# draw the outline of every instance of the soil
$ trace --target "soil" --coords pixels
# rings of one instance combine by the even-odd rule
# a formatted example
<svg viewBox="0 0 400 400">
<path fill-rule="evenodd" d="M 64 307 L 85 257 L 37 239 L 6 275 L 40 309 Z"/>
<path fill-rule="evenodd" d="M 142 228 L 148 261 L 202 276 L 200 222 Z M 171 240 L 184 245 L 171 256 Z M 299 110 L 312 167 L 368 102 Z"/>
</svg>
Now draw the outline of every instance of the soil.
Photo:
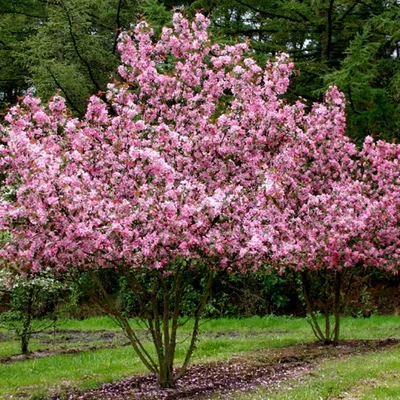
<svg viewBox="0 0 400 400">
<path fill-rule="evenodd" d="M 12 340 L 12 336 L 7 334 L 4 334 L 0 333 L 0 343 L 1 341 Z"/>
<path fill-rule="evenodd" d="M 205 400 L 218 393 L 220 399 L 231 398 L 230 394 L 235 391 L 248 391 L 259 386 L 267 386 L 271 388 L 275 388 L 288 379 L 297 377 L 312 370 L 319 363 L 325 360 L 386 349 L 394 346 L 400 343 L 400 339 L 388 339 L 386 340 L 352 340 L 342 341 L 338 346 L 326 346 L 317 342 L 298 344 L 289 347 L 252 352 L 237 356 L 228 361 L 194 365 L 189 368 L 185 376 L 171 389 L 162 389 L 158 387 L 156 377 L 150 374 L 144 375 L 138 375 L 118 382 L 102 385 L 99 389 L 87 391 L 76 390 L 48 397 L 53 400 L 93 400 L 97 399 L 108 400 L 176 400 L 180 399 Z"/>
<path fill-rule="evenodd" d="M 121 346 L 128 346 L 130 343 L 121 331 L 97 330 L 90 331 L 74 330 L 57 330 L 56 332 L 50 331 L 43 331 L 32 336 L 44 345 L 50 346 L 39 351 L 30 352 L 29 354 L 17 354 L 8 356 L 0 357 L 0 363 L 8 363 L 30 359 L 48 357 L 63 354 L 73 354 L 82 351 L 90 351 Z M 207 332 L 204 336 L 215 338 L 225 337 L 252 336 L 256 336 L 274 333 L 279 334 L 287 333 L 286 331 L 272 330 L 265 330 L 256 332 L 243 333 L 239 331 L 225 331 Z M 11 335 L 0 334 L 0 342 L 3 340 L 13 340 Z M 138 335 L 145 339 L 146 335 L 146 330 L 135 330 Z"/>
<path fill-rule="evenodd" d="M 91 343 L 94 341 L 110 341 L 119 340 L 124 337 L 123 332 L 120 330 L 115 331 L 105 330 L 95 330 L 91 331 L 85 330 L 65 330 L 57 329 L 55 332 L 51 331 L 47 331 L 39 333 L 34 335 L 34 337 L 42 342 L 55 345 L 59 345 L 67 342 L 71 343 L 72 342 Z"/>
</svg>

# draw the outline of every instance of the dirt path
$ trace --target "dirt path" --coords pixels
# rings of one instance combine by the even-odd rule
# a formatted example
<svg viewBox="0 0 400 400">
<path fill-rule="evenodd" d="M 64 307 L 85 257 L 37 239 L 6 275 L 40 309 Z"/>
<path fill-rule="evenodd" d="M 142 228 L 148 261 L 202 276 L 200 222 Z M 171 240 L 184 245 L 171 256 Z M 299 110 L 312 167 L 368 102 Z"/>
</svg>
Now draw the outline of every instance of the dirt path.
<svg viewBox="0 0 400 400">
<path fill-rule="evenodd" d="M 315 342 L 295 345 L 283 348 L 252 352 L 236 356 L 229 361 L 195 365 L 191 366 L 183 379 L 177 383 L 176 388 L 163 390 L 158 387 L 155 377 L 151 375 L 141 375 L 110 384 L 106 384 L 97 390 L 85 391 L 76 390 L 66 394 L 52 396 L 51 400 L 93 400 L 97 399 L 108 400 L 168 400 L 189 399 L 204 400 L 215 394 L 219 394 L 223 398 L 229 398 L 229 394 L 235 391 L 247 391 L 260 386 L 276 387 L 287 379 L 294 378 L 312 370 L 319 363 L 328 359 L 339 358 L 386 349 L 394 346 L 400 343 L 400 339 L 389 339 L 385 340 L 355 340 L 343 341 L 337 346 L 324 346 Z"/>
</svg>

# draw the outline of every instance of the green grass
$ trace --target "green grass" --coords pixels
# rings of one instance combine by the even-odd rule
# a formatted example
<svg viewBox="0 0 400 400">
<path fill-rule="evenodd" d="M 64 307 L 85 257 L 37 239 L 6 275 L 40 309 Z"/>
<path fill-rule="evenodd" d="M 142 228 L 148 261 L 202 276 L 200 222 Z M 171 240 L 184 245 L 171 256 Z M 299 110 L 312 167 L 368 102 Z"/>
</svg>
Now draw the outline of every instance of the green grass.
<svg viewBox="0 0 400 400">
<path fill-rule="evenodd" d="M 131 348 L 127 347 L 123 347 L 115 349 L 95 351 L 33 359 L 6 365 L 1 365 L 0 374 L 0 398 L 4 398 L 13 393 L 29 392 L 31 395 L 52 387 L 56 389 L 72 387 L 90 388 L 98 385 L 103 382 L 109 382 L 117 379 L 121 379 L 135 373 L 140 373 L 145 371 L 138 358 L 134 356 Z"/>
<path fill-rule="evenodd" d="M 97 348 L 115 346 L 120 346 L 127 341 L 121 330 L 113 330 L 113 337 L 102 337 L 101 332 L 88 330 L 83 332 L 77 337 L 76 335 L 76 331 L 64 331 L 66 330 L 53 332 L 49 331 L 41 332 L 38 336 L 32 337 L 29 343 L 29 352 L 45 352 L 50 353 L 83 350 L 81 351 Z M 0 358 L 19 355 L 21 350 L 19 341 L 15 339 L 16 340 L 3 340 L 0 347 Z"/>
<path fill-rule="evenodd" d="M 369 339 L 393 337 L 400 337 L 400 316 L 380 316 L 374 315 L 369 318 L 355 318 L 347 317 L 342 319 L 341 332 L 341 339 Z"/>
<path fill-rule="evenodd" d="M 400 346 L 393 349 L 370 354 L 350 357 L 343 360 L 337 360 L 324 362 L 311 373 L 299 379 L 286 382 L 280 386 L 279 391 L 271 391 L 266 388 L 262 388 L 246 394 L 237 394 L 233 399 L 240 400 L 264 400 L 268 399 L 275 400 L 346 399 L 370 400 L 375 399 L 400 399 Z"/>
<path fill-rule="evenodd" d="M 212 332 L 227 331 L 253 332 L 258 331 L 275 331 L 302 332 L 307 336 L 312 337 L 310 327 L 304 318 L 282 317 L 272 315 L 261 318 L 257 317 L 238 319 L 223 318 L 217 319 L 204 320 L 201 326 L 202 331 Z M 369 318 L 352 318 L 350 317 L 342 318 L 342 331 L 341 335 L 342 339 L 351 338 L 370 338 L 381 337 L 382 330 L 386 333 L 390 331 L 395 335 L 400 323 L 400 316 L 380 316 L 374 315 Z M 61 321 L 59 328 L 67 330 L 119 330 L 120 328 L 110 317 L 97 317 L 80 320 L 69 320 Z M 131 322 L 134 327 L 140 329 L 144 327 L 132 319 Z M 182 329 L 184 331 L 190 330 L 192 325 L 190 320 Z"/>
<path fill-rule="evenodd" d="M 21 350 L 20 342 L 16 340 L 11 340 L 7 341 L 2 341 L 0 347 L 0 357 L 4 357 L 12 355 L 18 354 L 22 351 Z M 32 351 L 36 351 L 42 349 L 43 345 L 38 340 L 32 339 L 30 343 L 29 349 Z"/>
<path fill-rule="evenodd" d="M 38 359 L 15 362 L 11 364 L 0 364 L 0 397 L 9 394 L 21 392 L 38 392 L 46 388 L 65 386 L 70 387 L 78 386 L 83 388 L 94 387 L 104 382 L 120 379 L 136 373 L 145 372 L 145 370 L 131 348 L 127 347 L 79 353 L 70 355 L 61 355 Z M 299 338 L 299 330 L 289 333 L 268 333 L 249 337 L 239 336 L 223 336 L 216 338 L 216 333 L 237 331 L 259 333 L 266 329 L 270 330 L 268 319 L 229 320 L 207 321 L 202 327 L 202 337 L 192 362 L 216 361 L 228 359 L 236 353 L 295 343 Z M 177 352 L 177 364 L 183 361 L 187 342 L 178 345 Z M 311 336 L 306 326 L 300 320 L 296 320 L 291 323 L 309 334 L 301 337 L 311 340 Z M 274 325 L 280 323 L 280 332 L 289 322 L 283 318 L 274 318 Z M 70 323 L 69 328 L 73 329 L 82 328 L 82 321 L 76 321 L 76 324 Z M 86 325 L 92 328 L 99 327 L 96 321 L 86 321 Z M 181 337 L 186 337 L 188 332 L 181 332 Z M 190 330 L 190 324 L 184 328 Z M 150 349 L 150 343 L 146 346 Z"/>
<path fill-rule="evenodd" d="M 71 330 L 112 330 L 121 329 L 114 320 L 107 316 L 101 317 L 94 317 L 81 320 L 66 320 L 60 321 L 59 325 L 60 329 Z"/>
<path fill-rule="evenodd" d="M 130 346 L 82 352 L 14 362 L 10 364 L 0 364 L 0 398 L 7 399 L 9 395 L 28 392 L 32 395 L 50 390 L 58 390 L 62 387 L 79 387 L 83 388 L 96 387 L 102 383 L 120 379 L 138 373 L 146 372 Z M 264 318 L 206 320 L 201 327 L 201 338 L 192 363 L 226 360 L 239 353 L 275 347 L 280 347 L 314 340 L 309 326 L 305 319 L 297 318 L 269 316 Z M 400 317 L 374 316 L 368 319 L 343 318 L 342 339 L 359 338 L 368 339 L 400 336 Z M 65 321 L 60 329 L 81 330 L 120 330 L 111 319 L 103 317 L 77 321 Z M 16 341 L 3 341 L 0 346 L 0 355 L 18 351 Z M 177 364 L 183 360 L 184 352 L 188 341 L 177 346 Z M 180 331 L 180 339 L 186 338 L 191 326 L 191 321 Z M 32 343 L 32 348 L 40 346 L 35 339 Z M 150 348 L 150 342 L 146 345 Z"/>
</svg>

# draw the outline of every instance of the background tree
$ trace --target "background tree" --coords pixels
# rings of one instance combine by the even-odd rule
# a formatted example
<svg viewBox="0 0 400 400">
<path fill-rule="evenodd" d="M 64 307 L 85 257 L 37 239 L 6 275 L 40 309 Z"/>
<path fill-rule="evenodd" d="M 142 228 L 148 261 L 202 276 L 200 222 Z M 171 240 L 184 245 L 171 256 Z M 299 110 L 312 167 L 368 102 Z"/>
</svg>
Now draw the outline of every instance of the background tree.
<svg viewBox="0 0 400 400">
<path fill-rule="evenodd" d="M 29 272 L 25 273 L 8 267 L 0 269 L 0 300 L 6 299 L 2 304 L 7 309 L 0 314 L 0 327 L 8 330 L 13 333 L 20 343 L 21 351 L 24 354 L 29 353 L 29 344 L 33 335 L 56 326 L 58 312 L 57 308 L 60 304 L 60 296 L 65 295 L 67 290 L 66 286 L 54 277 L 50 271 L 45 271 L 35 274 Z"/>
<path fill-rule="evenodd" d="M 45 8 L 42 2 L 31 0 L 16 0 L 14 1 L 1 1 L 0 4 L 0 104 L 0 112 L 3 113 L 7 107 L 14 105 L 17 101 L 18 96 L 22 96 L 30 86 L 28 70 L 18 56 L 22 51 L 23 43 L 27 40 L 34 34 L 39 23 L 45 20 Z"/>
<path fill-rule="evenodd" d="M 151 22 L 158 35 L 162 26 L 170 23 L 174 7 L 184 7 L 187 13 L 200 10 L 211 18 L 213 31 L 219 43 L 249 40 L 257 58 L 261 63 L 283 50 L 290 54 L 301 72 L 292 81 L 288 96 L 292 101 L 301 97 L 311 103 L 321 98 L 328 86 L 334 84 L 344 92 L 347 99 L 348 133 L 360 143 L 368 135 L 389 140 L 399 138 L 399 63 L 400 11 L 397 1 L 326 0 L 297 2 L 289 1 L 228 0 L 221 1 L 207 0 L 185 1 L 171 0 L 121 1 L 65 0 L 50 1 L 34 0 L 17 0 L 0 4 L 3 62 L 2 75 L 4 104 L 14 104 L 17 95 L 22 93 L 30 86 L 35 88 L 44 99 L 48 99 L 56 88 L 61 89 L 69 104 L 79 116 L 84 112 L 87 98 L 92 94 L 102 91 L 119 62 L 115 46 L 120 28 L 126 29 L 142 14 Z"/>
<path fill-rule="evenodd" d="M 24 52 L 21 56 L 27 67 L 37 92 L 44 100 L 51 97 L 56 89 L 60 89 L 72 108 L 77 114 L 82 115 L 85 109 L 87 100 L 92 94 L 106 90 L 106 85 L 109 81 L 119 62 L 119 56 L 117 50 L 118 37 L 122 29 L 128 29 L 131 23 L 135 23 L 137 7 L 135 1 L 87 0 L 65 0 L 48 3 L 46 7 L 47 15 L 46 21 L 37 27 L 36 34 L 31 36 L 24 44 Z"/>
<path fill-rule="evenodd" d="M 119 55 L 116 48 L 119 34 L 122 29 L 129 29 L 131 23 L 135 23 L 138 10 L 136 1 L 128 0 L 103 0 L 99 1 L 87 0 L 57 0 L 53 1 L 31 0 L 19 0 L 11 2 L 0 2 L 0 25 L 4 66 L 2 70 L 4 86 L 3 107 L 15 103 L 17 95 L 23 94 L 30 87 L 45 100 L 49 99 L 57 89 L 61 90 L 74 112 L 81 116 L 84 112 L 87 100 L 92 94 L 106 90 L 106 85 L 119 63 Z"/>
</svg>

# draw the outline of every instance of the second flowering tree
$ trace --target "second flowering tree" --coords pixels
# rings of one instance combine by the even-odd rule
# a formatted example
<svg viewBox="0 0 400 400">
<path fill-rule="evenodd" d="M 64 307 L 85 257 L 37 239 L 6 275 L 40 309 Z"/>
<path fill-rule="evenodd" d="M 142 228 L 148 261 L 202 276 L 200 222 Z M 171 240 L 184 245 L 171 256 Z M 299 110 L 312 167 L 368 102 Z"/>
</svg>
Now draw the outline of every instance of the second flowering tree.
<svg viewBox="0 0 400 400">
<path fill-rule="evenodd" d="M 370 267 L 397 273 L 400 262 L 399 200 L 400 178 L 399 160 L 400 146 L 380 141 L 376 144 L 369 136 L 360 151 L 345 134 L 346 124 L 344 111 L 345 99 L 334 87 L 326 95 L 325 104 L 315 104 L 309 113 L 298 124 L 302 126 L 301 133 L 281 153 L 273 162 L 281 178 L 280 183 L 284 194 L 277 207 L 277 212 L 282 218 L 276 229 L 273 257 L 278 266 L 298 271 L 312 328 L 317 338 L 326 344 L 337 344 L 340 334 L 340 316 L 343 311 L 355 277 L 359 270 Z M 317 319 L 317 311 L 322 311 L 324 322 L 322 327 Z"/>
</svg>

